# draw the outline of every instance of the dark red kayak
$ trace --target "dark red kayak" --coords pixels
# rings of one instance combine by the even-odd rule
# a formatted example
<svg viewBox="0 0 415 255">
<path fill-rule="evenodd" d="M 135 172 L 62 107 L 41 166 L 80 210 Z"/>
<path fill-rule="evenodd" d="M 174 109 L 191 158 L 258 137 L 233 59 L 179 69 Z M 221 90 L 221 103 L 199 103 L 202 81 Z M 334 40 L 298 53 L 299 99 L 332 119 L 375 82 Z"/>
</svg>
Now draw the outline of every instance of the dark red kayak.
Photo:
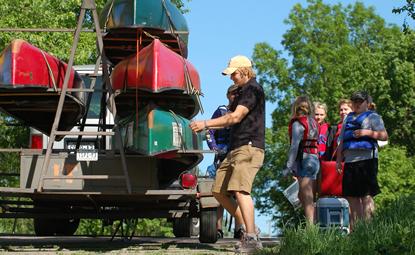
<svg viewBox="0 0 415 255">
<path fill-rule="evenodd" d="M 200 93 L 200 80 L 198 72 L 192 64 L 183 57 L 171 50 L 160 41 L 155 39 L 151 44 L 144 48 L 138 53 L 127 58 L 116 65 L 111 75 L 112 85 L 117 94 L 116 101 L 118 112 L 121 116 L 129 115 L 132 111 L 135 112 L 137 104 L 141 107 L 147 105 L 150 101 L 158 105 L 167 109 L 171 109 L 186 118 L 192 118 L 198 113 L 200 109 L 197 98 Z"/>
<path fill-rule="evenodd" d="M 67 69 L 67 64 L 25 41 L 19 39 L 11 42 L 11 44 L 2 51 L 0 55 L 0 107 L 2 111 L 25 123 L 27 125 L 33 127 L 46 134 L 49 134 L 54 120 L 59 99 L 59 90 L 63 85 L 65 73 Z M 60 123 L 59 130 L 70 130 L 81 119 L 85 112 L 85 97 L 84 92 L 67 92 Z M 84 84 L 80 76 L 72 68 L 68 86 L 68 88 L 83 88 Z"/>
</svg>

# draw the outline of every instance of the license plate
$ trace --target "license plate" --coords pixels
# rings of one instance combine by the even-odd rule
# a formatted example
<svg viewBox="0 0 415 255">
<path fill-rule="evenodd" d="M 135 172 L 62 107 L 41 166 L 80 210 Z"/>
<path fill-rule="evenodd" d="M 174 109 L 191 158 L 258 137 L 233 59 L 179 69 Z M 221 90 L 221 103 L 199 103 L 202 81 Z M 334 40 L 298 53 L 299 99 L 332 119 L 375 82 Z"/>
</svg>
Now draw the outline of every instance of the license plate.
<svg viewBox="0 0 415 255">
<path fill-rule="evenodd" d="M 78 150 L 76 150 L 76 160 L 79 161 L 97 161 L 98 159 L 98 151 L 95 147 L 95 142 L 91 141 L 81 141 L 81 143 Z M 67 149 L 70 150 L 75 151 L 76 147 L 76 142 L 75 140 L 73 141 L 71 140 L 67 142 Z"/>
<path fill-rule="evenodd" d="M 95 143 L 93 142 L 86 142 L 82 141 L 79 147 L 79 150 L 95 150 Z M 67 144 L 67 149 L 70 150 L 74 151 L 76 148 L 76 141 L 72 142 L 73 141 L 69 141 Z"/>
<path fill-rule="evenodd" d="M 76 160 L 79 161 L 97 161 L 98 159 L 98 150 L 94 149 L 78 149 L 76 153 Z"/>
</svg>

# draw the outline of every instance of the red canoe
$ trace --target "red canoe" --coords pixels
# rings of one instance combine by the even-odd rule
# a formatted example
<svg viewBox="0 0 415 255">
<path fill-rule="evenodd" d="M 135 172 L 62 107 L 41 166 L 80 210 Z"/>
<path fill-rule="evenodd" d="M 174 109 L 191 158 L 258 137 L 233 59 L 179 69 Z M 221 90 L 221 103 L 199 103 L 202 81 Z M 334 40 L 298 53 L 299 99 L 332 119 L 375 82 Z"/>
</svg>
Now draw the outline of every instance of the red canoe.
<svg viewBox="0 0 415 255">
<path fill-rule="evenodd" d="M 198 72 L 190 62 L 178 54 L 168 48 L 156 38 L 151 44 L 141 50 L 137 55 L 133 55 L 127 58 L 116 65 L 111 75 L 113 88 L 121 94 L 116 97 L 117 108 L 121 111 L 116 111 L 121 115 L 128 115 L 131 110 L 135 112 L 137 102 L 142 106 L 148 103 L 150 100 L 160 106 L 165 106 L 187 118 L 191 118 L 197 114 L 199 110 L 199 106 L 197 102 L 197 96 L 200 92 L 200 80 Z"/>
<path fill-rule="evenodd" d="M 59 94 L 56 88 L 62 88 L 67 65 L 61 61 L 45 52 L 37 48 L 25 41 L 19 39 L 13 41 L 10 45 L 3 50 L 0 55 L 0 106 L 1 110 L 46 134 L 49 134 L 54 120 L 59 98 Z M 84 92 L 69 92 L 67 93 L 59 127 L 60 130 L 69 130 L 78 122 L 85 112 L 85 97 Z M 83 88 L 84 84 L 79 75 L 72 68 L 68 86 L 68 88 Z"/>
</svg>

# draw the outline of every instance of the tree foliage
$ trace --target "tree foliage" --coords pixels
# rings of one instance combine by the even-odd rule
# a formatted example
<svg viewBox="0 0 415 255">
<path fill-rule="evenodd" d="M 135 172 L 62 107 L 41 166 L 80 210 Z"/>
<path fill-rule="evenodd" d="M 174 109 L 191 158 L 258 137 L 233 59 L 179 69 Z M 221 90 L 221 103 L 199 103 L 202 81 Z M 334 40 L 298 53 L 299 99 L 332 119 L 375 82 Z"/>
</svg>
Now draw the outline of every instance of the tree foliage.
<svg viewBox="0 0 415 255">
<path fill-rule="evenodd" d="M 406 4 L 404 6 L 398 7 L 393 9 L 392 12 L 398 14 L 405 14 L 413 20 L 415 20 L 415 1 L 413 0 L 406 0 Z M 409 26 L 409 25 L 406 19 L 404 21 L 403 27 L 405 32 L 406 32 L 410 31 Z"/>
<path fill-rule="evenodd" d="M 413 129 L 415 118 L 413 110 L 415 106 L 414 35 L 410 33 L 405 34 L 396 26 L 386 25 L 384 20 L 375 13 L 373 7 L 367 7 L 358 2 L 348 6 L 324 4 L 321 0 L 309 0 L 307 6 L 295 5 L 285 22 L 289 27 L 283 37 L 284 51 L 279 52 L 266 43 L 258 43 L 255 47 L 253 56 L 260 83 L 264 85 L 268 99 L 278 105 L 273 114 L 273 127 L 268 130 L 265 167 L 259 174 L 255 186 L 255 194 L 258 198 L 256 203 L 263 213 L 275 208 L 279 212 L 272 215 L 277 219 L 282 219 L 279 226 L 293 216 L 292 211 L 280 191 L 292 181 L 281 178 L 281 171 L 285 166 L 289 144 L 287 134 L 287 127 L 290 116 L 290 106 L 297 95 L 309 95 L 312 100 L 325 102 L 329 106 L 328 119 L 330 123 L 338 123 L 337 101 L 342 98 L 349 98 L 352 92 L 358 90 L 366 90 L 372 95 L 377 105 L 377 110 L 383 117 L 389 136 L 390 147 L 401 146 L 406 149 L 409 155 L 415 155 L 415 133 Z M 394 172 L 398 170 L 383 162 L 380 166 L 380 172 Z M 414 160 L 401 153 L 400 155 L 407 161 Z M 390 183 L 385 182 L 383 186 L 388 192 Z M 398 165 L 397 158 L 390 158 L 392 163 Z M 402 183 L 402 179 L 394 178 L 398 183 Z"/>
<path fill-rule="evenodd" d="M 120 221 L 116 221 L 111 224 L 107 226 L 102 226 L 102 221 L 98 220 L 84 220 L 86 219 L 80 221 L 80 226 L 78 227 L 77 234 L 89 235 L 93 236 L 104 235 L 113 235 L 117 228 L 119 224 L 121 224 L 125 235 L 129 235 L 133 233 L 136 236 L 154 236 L 173 237 L 172 224 L 165 219 L 138 219 L 135 223 L 135 220 L 130 220 L 124 221 L 120 223 Z M 119 229 L 117 234 L 121 234 L 121 230 Z"/>
</svg>

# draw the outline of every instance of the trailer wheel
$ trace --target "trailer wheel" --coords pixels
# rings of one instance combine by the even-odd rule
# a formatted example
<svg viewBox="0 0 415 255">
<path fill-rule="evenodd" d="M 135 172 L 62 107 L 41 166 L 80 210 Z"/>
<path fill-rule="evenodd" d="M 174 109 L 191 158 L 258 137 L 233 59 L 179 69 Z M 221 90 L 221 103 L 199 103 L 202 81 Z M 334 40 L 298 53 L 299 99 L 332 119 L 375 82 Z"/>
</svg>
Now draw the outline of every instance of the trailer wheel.
<svg viewBox="0 0 415 255">
<path fill-rule="evenodd" d="M 200 228 L 200 222 L 199 218 L 192 218 L 191 220 L 190 235 L 191 237 L 195 237 L 199 236 Z"/>
<path fill-rule="evenodd" d="M 191 233 L 192 221 L 192 219 L 188 217 L 184 217 L 182 218 L 175 218 L 173 221 L 173 232 L 176 238 L 177 237 L 190 237 Z"/>
<path fill-rule="evenodd" d="M 34 218 L 34 231 L 37 236 L 50 236 L 55 234 L 56 230 L 56 225 L 55 221 L 49 219 L 41 218 Z"/>
<path fill-rule="evenodd" d="M 80 219 L 58 219 L 57 222 L 57 226 L 55 234 L 59 236 L 70 236 L 74 235 L 79 225 L 80 221 Z"/>
<path fill-rule="evenodd" d="M 35 218 L 34 221 L 34 230 L 36 235 L 39 236 L 50 236 L 54 235 L 63 236 L 73 236 L 76 231 L 79 225 L 80 221 L 79 219 L 51 219 L 39 218 Z"/>
<path fill-rule="evenodd" d="M 215 207 L 213 208 L 205 208 L 201 209 L 200 216 L 200 226 L 199 241 L 202 243 L 215 243 L 217 240 L 217 230 L 216 226 L 217 218 L 217 208 Z"/>
</svg>

